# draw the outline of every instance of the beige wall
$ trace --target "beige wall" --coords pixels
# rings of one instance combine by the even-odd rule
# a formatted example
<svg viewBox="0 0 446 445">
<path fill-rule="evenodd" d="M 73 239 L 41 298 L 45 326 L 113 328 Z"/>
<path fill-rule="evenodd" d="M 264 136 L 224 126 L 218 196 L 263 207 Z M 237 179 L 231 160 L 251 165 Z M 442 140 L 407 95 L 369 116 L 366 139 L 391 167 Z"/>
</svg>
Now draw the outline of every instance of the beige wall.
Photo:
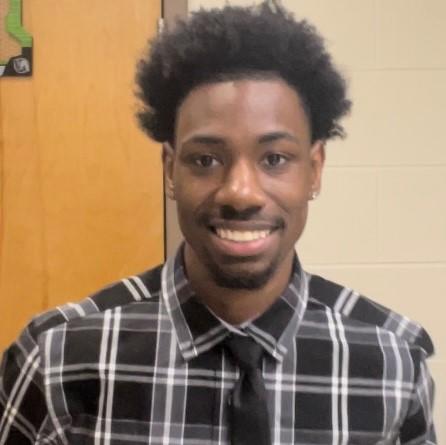
<svg viewBox="0 0 446 445">
<path fill-rule="evenodd" d="M 306 268 L 354 288 L 422 323 L 432 335 L 438 351 L 430 366 L 437 383 L 436 421 L 440 444 L 446 445 L 446 328 L 443 320 L 446 309 L 446 152 L 446 0 L 283 0 L 284 5 L 315 24 L 326 38 L 330 49 L 339 65 L 349 78 L 354 106 L 352 116 L 345 122 L 348 133 L 348 139 L 329 144 L 327 165 L 322 196 L 313 203 L 307 230 L 297 248 Z M 189 0 L 189 9 L 224 5 L 226 0 Z M 251 5 L 254 0 L 236 1 L 231 4 Z"/>
</svg>

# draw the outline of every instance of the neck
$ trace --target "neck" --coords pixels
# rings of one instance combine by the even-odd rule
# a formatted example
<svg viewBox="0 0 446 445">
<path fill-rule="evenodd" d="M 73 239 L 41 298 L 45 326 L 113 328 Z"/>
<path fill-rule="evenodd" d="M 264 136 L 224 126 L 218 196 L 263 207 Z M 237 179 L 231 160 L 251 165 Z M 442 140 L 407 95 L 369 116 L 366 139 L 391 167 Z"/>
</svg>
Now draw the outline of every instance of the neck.
<svg viewBox="0 0 446 445">
<path fill-rule="evenodd" d="M 219 317 L 231 324 L 237 325 L 249 320 L 256 318 L 267 310 L 280 296 L 288 285 L 292 270 L 294 253 L 293 252 L 279 265 L 270 280 L 262 287 L 258 289 L 235 289 L 222 287 L 216 284 L 206 267 L 202 264 L 186 245 L 184 258 L 187 274 L 192 288 L 200 301 L 207 306 Z"/>
</svg>

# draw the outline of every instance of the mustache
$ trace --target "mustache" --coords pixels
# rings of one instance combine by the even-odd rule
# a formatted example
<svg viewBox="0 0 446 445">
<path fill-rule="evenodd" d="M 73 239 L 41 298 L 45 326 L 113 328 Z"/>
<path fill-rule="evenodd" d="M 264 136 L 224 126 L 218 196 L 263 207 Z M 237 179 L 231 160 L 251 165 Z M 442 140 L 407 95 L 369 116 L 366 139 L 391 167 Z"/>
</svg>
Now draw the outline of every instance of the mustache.
<svg viewBox="0 0 446 445">
<path fill-rule="evenodd" d="M 216 219 L 231 221 L 248 221 L 265 222 L 275 227 L 280 229 L 285 227 L 285 222 L 281 217 L 268 218 L 260 214 L 260 208 L 256 207 L 249 207 L 245 209 L 238 210 L 231 206 L 224 205 L 215 213 L 201 213 L 198 219 L 201 224 L 208 226 L 212 225 L 212 221 Z"/>
</svg>

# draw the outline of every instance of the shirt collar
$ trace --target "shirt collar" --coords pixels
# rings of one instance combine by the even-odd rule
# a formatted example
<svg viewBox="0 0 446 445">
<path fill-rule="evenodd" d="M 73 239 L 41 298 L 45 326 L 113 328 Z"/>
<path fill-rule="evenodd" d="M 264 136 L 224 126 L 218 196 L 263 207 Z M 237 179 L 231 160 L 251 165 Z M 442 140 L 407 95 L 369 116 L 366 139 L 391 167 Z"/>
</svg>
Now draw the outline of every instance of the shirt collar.
<svg viewBox="0 0 446 445">
<path fill-rule="evenodd" d="M 227 337 L 231 332 L 208 308 L 197 300 L 186 275 L 183 262 L 183 245 L 177 251 L 176 255 L 170 258 L 163 267 L 162 276 L 162 295 L 168 314 L 175 330 L 180 350 L 185 360 L 189 360 L 214 347 Z M 294 262 L 292 275 L 288 286 L 283 293 L 268 310 L 243 328 L 244 332 L 264 347 L 267 352 L 277 360 L 281 362 L 286 354 L 299 327 L 305 311 L 308 299 L 308 284 L 307 275 L 303 272 L 296 255 Z"/>
</svg>

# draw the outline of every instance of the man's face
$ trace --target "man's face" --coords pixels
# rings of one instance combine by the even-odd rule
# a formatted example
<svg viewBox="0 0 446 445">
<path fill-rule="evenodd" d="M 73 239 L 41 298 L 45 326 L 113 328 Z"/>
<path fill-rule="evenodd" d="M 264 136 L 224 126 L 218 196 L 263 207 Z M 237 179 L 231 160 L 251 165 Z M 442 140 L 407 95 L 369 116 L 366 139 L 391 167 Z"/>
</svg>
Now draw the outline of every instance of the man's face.
<svg viewBox="0 0 446 445">
<path fill-rule="evenodd" d="M 220 286 L 234 288 L 260 288 L 275 277 L 280 267 L 290 267 L 293 257 L 293 249 L 305 226 L 309 201 L 313 192 L 319 192 L 321 171 L 324 159 L 323 144 L 319 141 L 312 145 L 309 122 L 297 93 L 282 80 L 248 80 L 247 79 L 202 85 L 191 91 L 178 109 L 177 116 L 174 149 L 165 147 L 165 165 L 168 193 L 177 203 L 179 223 L 186 242 L 186 259 L 196 267 L 202 268 Z"/>
</svg>

